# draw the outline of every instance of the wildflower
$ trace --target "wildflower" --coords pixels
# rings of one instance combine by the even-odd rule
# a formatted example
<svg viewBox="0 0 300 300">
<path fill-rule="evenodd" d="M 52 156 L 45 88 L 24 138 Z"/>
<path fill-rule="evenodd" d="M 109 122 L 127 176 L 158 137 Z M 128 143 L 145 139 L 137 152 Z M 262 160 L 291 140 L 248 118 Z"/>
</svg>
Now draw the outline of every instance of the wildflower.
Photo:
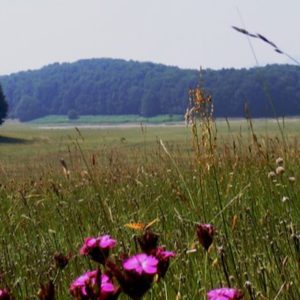
<svg viewBox="0 0 300 300">
<path fill-rule="evenodd" d="M 166 260 L 170 258 L 171 257 L 175 257 L 175 253 L 173 251 L 169 251 L 165 250 L 164 249 L 163 247 L 159 247 L 157 250 L 156 255 L 156 257 L 162 260 Z"/>
<path fill-rule="evenodd" d="M 88 297 L 88 290 L 96 285 L 96 281 L 97 271 L 89 271 L 80 276 L 72 282 L 71 286 L 70 287 L 70 293 L 75 297 L 82 297 L 80 298 Z"/>
<path fill-rule="evenodd" d="M 55 263 L 57 268 L 61 269 L 62 270 L 67 266 L 69 261 L 71 257 L 71 253 L 70 252 L 67 256 L 61 253 L 55 253 L 54 256 Z"/>
<path fill-rule="evenodd" d="M 156 250 L 158 243 L 158 235 L 154 233 L 150 230 L 146 230 L 142 236 L 136 238 L 142 251 L 149 255 L 152 254 L 153 251 Z"/>
<path fill-rule="evenodd" d="M 153 275 L 157 273 L 157 266 L 159 261 L 153 256 L 150 256 L 144 253 L 143 253 L 132 256 L 128 259 L 124 262 L 123 261 L 123 266 L 126 271 L 131 271 L 135 272 L 140 275 L 144 274 L 148 274 Z"/>
<path fill-rule="evenodd" d="M 110 279 L 107 275 L 103 274 L 101 277 L 101 286 L 100 295 L 102 295 L 102 298 L 105 299 L 117 299 L 118 295 L 119 295 L 119 291 L 115 288 Z"/>
<path fill-rule="evenodd" d="M 215 231 L 214 226 L 210 224 L 198 224 L 197 227 L 197 235 L 200 243 L 206 251 L 208 250 L 211 245 L 212 244 Z"/>
<path fill-rule="evenodd" d="M 52 281 L 49 281 L 48 284 L 41 284 L 40 289 L 38 293 L 38 296 L 40 300 L 54 300 L 55 298 L 55 289 L 54 285 Z"/>
<path fill-rule="evenodd" d="M 117 288 L 115 288 L 109 277 L 105 274 L 100 274 L 100 270 L 95 270 L 87 272 L 79 277 L 73 281 L 70 287 L 70 292 L 72 296 L 76 299 L 83 299 L 81 300 L 90 299 L 99 299 L 103 300 L 110 299 L 117 299 L 119 292 Z"/>
<path fill-rule="evenodd" d="M 10 294 L 7 289 L 0 289 L 0 300 L 11 300 L 13 299 L 11 295 Z"/>
<path fill-rule="evenodd" d="M 215 289 L 208 292 L 207 294 L 208 300 L 239 300 L 243 298 L 243 294 L 238 290 L 233 288 L 218 288 L 220 289 Z"/>
<path fill-rule="evenodd" d="M 282 157 L 278 157 L 276 160 L 276 165 L 278 166 L 282 166 L 284 161 L 283 162 L 283 158 Z"/>
<path fill-rule="evenodd" d="M 284 167 L 280 166 L 279 165 L 276 169 L 276 174 L 278 175 L 282 175 L 285 171 Z"/>
<path fill-rule="evenodd" d="M 159 236 L 151 231 L 152 230 L 147 229 L 142 236 L 136 238 L 142 251 L 148 255 L 153 256 L 158 260 L 157 271 L 159 277 L 164 277 L 166 273 L 169 266 L 169 261 L 170 257 L 174 257 L 175 253 L 171 251 L 167 251 L 162 247 L 158 247 L 158 240 Z"/>
<path fill-rule="evenodd" d="M 89 237 L 85 239 L 84 243 L 80 250 L 80 254 L 83 255 L 88 255 L 95 261 L 101 264 L 105 264 L 105 262 L 109 255 L 109 250 L 115 246 L 116 244 L 116 240 L 111 238 L 109 235 L 104 235 L 96 238 L 94 237 Z"/>
<path fill-rule="evenodd" d="M 289 197 L 285 196 L 283 196 L 281 200 L 283 203 L 289 200 Z"/>
<path fill-rule="evenodd" d="M 158 271 L 158 265 L 159 261 L 154 256 L 148 255 L 145 253 L 141 253 L 126 259 L 123 263 L 123 270 L 120 269 L 115 263 L 108 259 L 106 266 L 109 270 L 112 275 L 114 275 L 120 285 L 122 291 L 127 295 L 133 299 L 141 299 L 146 292 L 151 288 L 153 281 L 154 277 Z"/>
<path fill-rule="evenodd" d="M 175 253 L 171 251 L 167 251 L 162 247 L 158 247 L 156 251 L 155 257 L 159 260 L 157 268 L 158 269 L 157 274 L 158 272 L 159 277 L 163 278 L 165 275 L 169 267 L 169 259 L 175 257 Z"/>
</svg>

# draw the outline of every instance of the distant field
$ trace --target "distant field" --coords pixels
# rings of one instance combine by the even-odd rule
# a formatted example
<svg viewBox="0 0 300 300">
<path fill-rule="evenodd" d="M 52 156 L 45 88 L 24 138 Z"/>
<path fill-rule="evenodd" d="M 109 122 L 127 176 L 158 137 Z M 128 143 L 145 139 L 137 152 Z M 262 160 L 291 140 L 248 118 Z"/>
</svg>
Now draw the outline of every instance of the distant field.
<svg viewBox="0 0 300 300">
<path fill-rule="evenodd" d="M 67 116 L 57 115 L 51 115 L 34 120 L 23 124 L 32 125 L 58 126 L 62 125 L 73 126 L 73 127 L 83 125 L 113 125 L 117 124 L 120 125 L 124 124 L 124 128 L 128 124 L 138 126 L 138 127 L 142 124 L 155 124 L 159 125 L 164 124 L 180 123 L 184 121 L 183 115 L 160 115 L 148 118 L 137 115 L 101 115 L 93 116 L 89 115 L 85 116 L 81 116 L 75 120 L 69 120 Z M 295 132 L 300 129 L 300 118 L 294 117 L 293 118 L 277 119 L 279 120 L 271 119 L 254 119 L 253 123 L 258 133 L 263 133 L 268 134 L 269 131 L 274 132 L 278 131 L 279 126 L 288 133 Z M 249 128 L 249 124 L 245 119 L 239 118 L 232 118 L 227 121 L 224 119 L 217 119 L 217 125 L 221 132 L 235 132 L 241 130 L 245 131 Z"/>
<path fill-rule="evenodd" d="M 160 115 L 153 117 L 142 117 L 138 115 L 100 115 L 94 116 L 90 115 L 82 116 L 75 120 L 68 120 L 68 116 L 58 115 L 51 115 L 42 118 L 36 119 L 28 123 L 35 124 L 83 124 L 81 123 L 88 124 L 97 124 L 104 123 L 108 124 L 115 123 L 127 123 L 132 122 L 153 123 L 172 122 L 183 121 L 183 115 Z"/>
<path fill-rule="evenodd" d="M 22 177 L 27 168 L 32 170 L 31 174 L 35 174 L 34 170 L 43 166 L 50 164 L 59 165 L 59 159 L 62 157 L 67 157 L 71 155 L 74 150 L 77 154 L 79 145 L 82 151 L 89 153 L 97 153 L 113 151 L 117 151 L 122 153 L 129 157 L 140 157 L 137 153 L 143 148 L 147 152 L 151 152 L 158 148 L 159 139 L 175 147 L 181 147 L 184 156 L 191 151 L 192 146 L 191 137 L 191 129 L 182 123 L 179 125 L 159 125 L 155 126 L 144 124 L 135 123 L 111 124 L 107 126 L 100 123 L 95 123 L 85 122 L 75 124 L 65 123 L 54 123 L 55 118 L 49 117 L 49 123 L 45 122 L 35 124 L 29 123 L 9 123 L 0 127 L 0 149 L 1 153 L 0 162 L 3 170 L 14 170 L 14 173 Z M 245 120 L 241 119 L 232 119 L 227 122 L 224 120 L 217 120 L 216 124 L 218 137 L 219 141 L 229 142 L 235 138 L 240 138 L 246 143 L 252 139 L 249 123 Z M 272 119 L 257 119 L 253 121 L 253 125 L 256 135 L 264 137 L 271 136 L 276 136 L 280 137 L 281 133 L 276 121 Z M 292 118 L 280 121 L 280 125 L 287 139 L 291 139 L 299 134 L 300 130 L 300 119 Z M 76 126 L 80 131 L 75 130 Z"/>
</svg>

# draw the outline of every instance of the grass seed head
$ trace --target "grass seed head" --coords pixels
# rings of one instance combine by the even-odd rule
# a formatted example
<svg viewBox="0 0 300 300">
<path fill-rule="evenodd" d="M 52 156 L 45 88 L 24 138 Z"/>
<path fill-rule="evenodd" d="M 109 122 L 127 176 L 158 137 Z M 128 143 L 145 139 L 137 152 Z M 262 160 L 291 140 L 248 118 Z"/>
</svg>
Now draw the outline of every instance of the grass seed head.
<svg viewBox="0 0 300 300">
<path fill-rule="evenodd" d="M 276 169 L 276 174 L 278 175 L 282 175 L 285 171 L 284 167 L 282 166 L 278 166 Z"/>
<path fill-rule="evenodd" d="M 294 176 L 290 176 L 288 179 L 290 183 L 295 183 L 296 179 Z"/>
<path fill-rule="evenodd" d="M 282 157 L 278 157 L 276 160 L 276 165 L 278 166 L 282 166 L 284 161 Z"/>
<path fill-rule="evenodd" d="M 268 178 L 270 179 L 274 179 L 276 177 L 276 173 L 274 171 L 270 171 L 268 174 Z"/>
</svg>

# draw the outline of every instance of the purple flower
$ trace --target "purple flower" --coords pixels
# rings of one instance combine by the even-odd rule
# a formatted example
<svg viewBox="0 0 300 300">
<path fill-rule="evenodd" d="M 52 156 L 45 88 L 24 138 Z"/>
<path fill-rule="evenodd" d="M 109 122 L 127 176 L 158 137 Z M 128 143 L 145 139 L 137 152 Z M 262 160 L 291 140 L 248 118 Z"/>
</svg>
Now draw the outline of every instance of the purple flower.
<svg viewBox="0 0 300 300">
<path fill-rule="evenodd" d="M 129 258 L 124 262 L 123 261 L 123 266 L 126 271 L 132 271 L 140 275 L 144 274 L 155 275 L 157 272 L 158 259 L 153 256 L 145 254 L 146 253 L 142 253 L 133 256 Z"/>
<path fill-rule="evenodd" d="M 95 271 L 90 271 L 83 274 L 73 281 L 70 287 L 70 293 L 75 297 L 88 297 L 88 289 L 95 286 L 96 284 L 97 270 Z"/>
<path fill-rule="evenodd" d="M 115 246 L 116 244 L 116 240 L 111 238 L 109 235 L 102 235 L 104 236 L 96 237 L 90 237 L 86 238 L 83 245 L 80 250 L 80 254 L 82 255 L 86 255 L 90 256 L 93 260 L 101 264 L 105 264 L 105 262 L 109 255 L 109 250 Z"/>
<path fill-rule="evenodd" d="M 221 288 L 212 290 L 207 293 L 208 300 L 241 300 L 243 297 L 243 293 L 236 289 L 232 288 L 228 288 L 224 287 L 226 288 Z"/>
<path fill-rule="evenodd" d="M 57 268 L 61 269 L 62 270 L 68 265 L 69 261 L 72 256 L 72 254 L 70 253 L 67 255 L 62 254 L 64 253 L 55 253 L 54 256 L 54 260 Z"/>
<path fill-rule="evenodd" d="M 99 270 L 94 270 L 96 271 L 91 271 L 87 272 L 79 277 L 73 281 L 70 287 L 70 292 L 72 296 L 76 299 L 83 299 L 81 300 L 90 299 L 117 299 L 119 293 L 117 288 L 115 288 L 109 277 L 105 274 L 101 275 Z"/>
<path fill-rule="evenodd" d="M 154 275 L 157 274 L 158 269 L 157 268 L 159 262 L 158 259 L 153 256 L 142 253 L 126 259 L 123 263 L 123 270 L 113 262 L 108 259 L 106 266 L 111 274 L 114 276 L 120 285 L 122 291 L 132 299 L 141 299 L 146 292 L 151 288 L 154 279 Z"/>
<path fill-rule="evenodd" d="M 110 279 L 107 275 L 103 274 L 101 277 L 101 293 L 104 294 L 108 294 L 113 293 L 117 290 L 116 289 L 112 283 Z"/>
<path fill-rule="evenodd" d="M 0 289 L 0 300 L 9 300 L 13 299 L 10 294 L 6 289 Z"/>
<path fill-rule="evenodd" d="M 162 247 L 158 247 L 156 253 L 156 257 L 160 260 L 169 260 L 169 258 L 177 256 L 175 254 L 175 252 L 171 251 L 169 251 L 166 250 Z"/>
<path fill-rule="evenodd" d="M 159 236 L 151 231 L 150 229 L 149 229 L 145 231 L 142 236 L 137 237 L 137 240 L 142 251 L 149 255 L 151 255 L 153 251 L 155 251 L 157 247 L 158 243 L 158 240 Z"/>
<path fill-rule="evenodd" d="M 39 300 L 54 300 L 55 298 L 55 287 L 52 281 L 51 280 L 46 284 L 42 284 L 40 285 L 40 289 L 38 293 L 38 296 Z M 1 296 L 0 298 L 1 300 Z"/>
<path fill-rule="evenodd" d="M 113 248 L 116 244 L 116 240 L 111 238 L 109 235 L 102 235 L 104 236 L 96 237 L 90 237 L 86 238 L 83 245 L 80 250 L 80 254 L 84 255 L 88 255 L 90 251 L 96 248 L 105 249 L 109 249 Z"/>
<path fill-rule="evenodd" d="M 99 246 L 103 249 L 109 248 L 109 249 L 113 248 L 116 244 L 116 240 L 111 238 L 109 235 L 103 235 L 103 236 L 98 239 L 100 239 L 99 244 Z"/>
<path fill-rule="evenodd" d="M 158 272 L 159 276 L 163 278 L 165 275 L 167 271 L 169 266 L 169 259 L 175 257 L 175 252 L 170 251 L 166 251 L 163 247 L 158 247 L 156 250 L 155 257 L 159 260 L 158 267 Z"/>
<path fill-rule="evenodd" d="M 211 245 L 212 244 L 215 231 L 214 226 L 210 224 L 198 224 L 197 227 L 197 235 L 200 243 L 206 251 L 208 250 Z"/>
</svg>

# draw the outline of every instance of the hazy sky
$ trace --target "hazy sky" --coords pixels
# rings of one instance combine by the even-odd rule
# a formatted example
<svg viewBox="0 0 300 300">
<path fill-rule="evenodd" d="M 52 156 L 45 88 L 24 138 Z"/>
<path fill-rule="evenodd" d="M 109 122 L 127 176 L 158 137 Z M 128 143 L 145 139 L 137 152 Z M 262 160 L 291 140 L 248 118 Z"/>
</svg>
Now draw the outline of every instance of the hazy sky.
<svg viewBox="0 0 300 300">
<path fill-rule="evenodd" d="M 249 67 L 256 64 L 246 37 L 231 29 L 231 25 L 243 27 L 239 11 L 248 31 L 263 34 L 285 51 L 300 60 L 300 0 L 138 0 L 0 0 L 0 74 L 6 74 L 20 70 L 35 69 L 54 62 L 71 62 L 79 59 L 107 57 L 157 62 L 187 68 L 211 68 L 218 69 L 224 67 Z M 260 64 L 290 62 L 287 58 L 277 54 L 265 44 L 256 40 L 252 40 L 254 49 Z"/>
</svg>

